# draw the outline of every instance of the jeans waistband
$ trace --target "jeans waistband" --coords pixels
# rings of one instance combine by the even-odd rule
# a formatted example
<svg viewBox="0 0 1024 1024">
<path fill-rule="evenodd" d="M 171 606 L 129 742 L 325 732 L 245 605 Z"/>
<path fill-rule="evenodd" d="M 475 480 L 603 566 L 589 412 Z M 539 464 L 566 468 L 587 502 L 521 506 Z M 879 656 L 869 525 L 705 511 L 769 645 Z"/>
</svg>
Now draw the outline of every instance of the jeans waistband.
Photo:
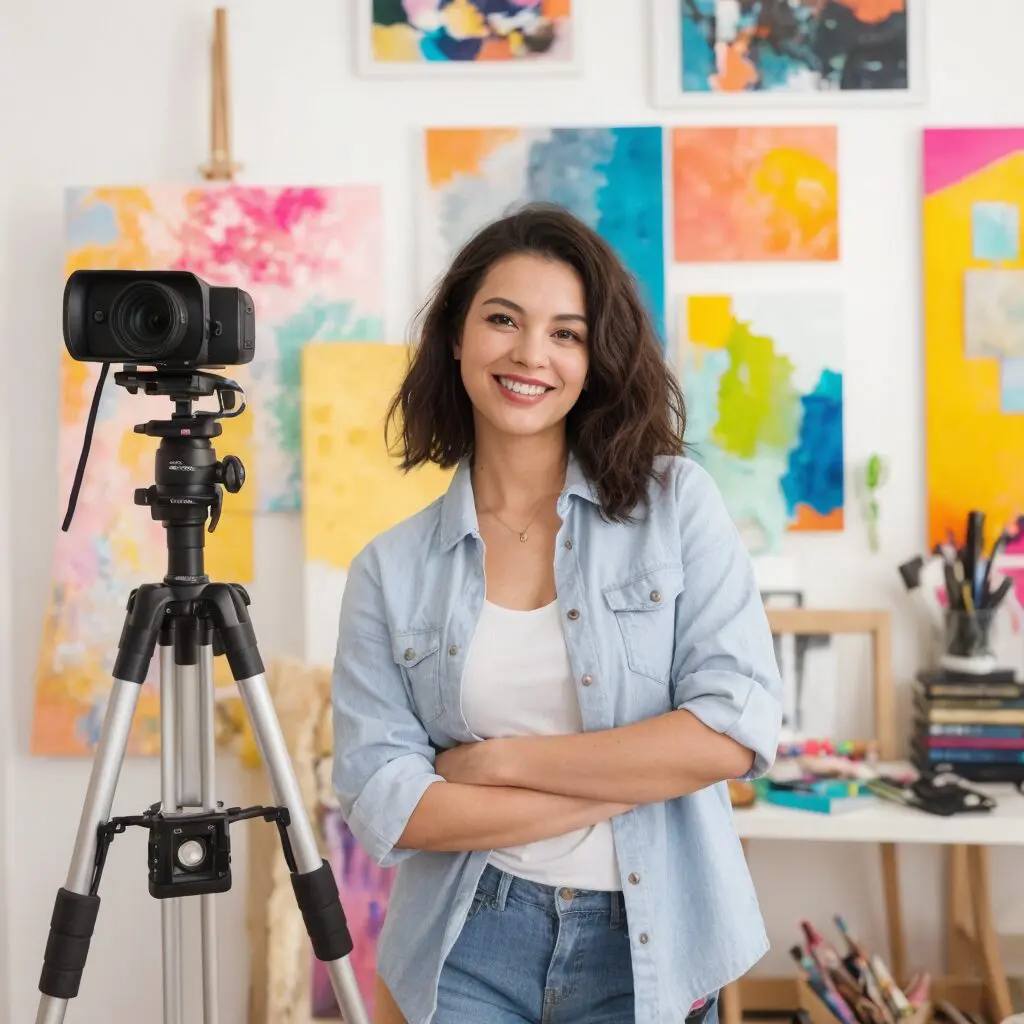
<svg viewBox="0 0 1024 1024">
<path fill-rule="evenodd" d="M 625 906 L 622 892 L 585 889 L 568 886 L 549 885 L 522 878 L 487 864 L 478 885 L 478 895 L 495 909 L 502 910 L 509 898 L 549 911 L 563 913 L 607 913 L 614 927 L 625 920 Z"/>
</svg>

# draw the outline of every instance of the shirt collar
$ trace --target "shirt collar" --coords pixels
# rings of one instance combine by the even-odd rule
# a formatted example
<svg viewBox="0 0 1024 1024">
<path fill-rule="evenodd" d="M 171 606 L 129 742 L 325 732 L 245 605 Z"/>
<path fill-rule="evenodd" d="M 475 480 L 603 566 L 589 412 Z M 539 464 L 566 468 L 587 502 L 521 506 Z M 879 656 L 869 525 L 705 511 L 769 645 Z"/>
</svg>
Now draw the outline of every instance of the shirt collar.
<svg viewBox="0 0 1024 1024">
<path fill-rule="evenodd" d="M 449 550 L 468 535 L 478 535 L 479 530 L 471 479 L 470 462 L 468 457 L 461 460 L 442 500 L 440 519 L 440 542 L 443 550 Z M 595 505 L 599 504 L 595 489 L 583 472 L 575 456 L 570 454 L 567 463 L 565 482 L 557 503 L 558 513 L 563 519 L 568 509 L 570 498 L 574 495 L 589 501 Z"/>
</svg>

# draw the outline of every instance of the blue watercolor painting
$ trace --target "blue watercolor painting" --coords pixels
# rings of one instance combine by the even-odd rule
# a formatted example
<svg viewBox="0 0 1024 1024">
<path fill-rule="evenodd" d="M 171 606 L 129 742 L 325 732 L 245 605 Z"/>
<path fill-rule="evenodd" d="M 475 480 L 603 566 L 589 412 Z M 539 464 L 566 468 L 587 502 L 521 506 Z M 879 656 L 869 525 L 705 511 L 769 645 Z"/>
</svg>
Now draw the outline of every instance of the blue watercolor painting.
<svg viewBox="0 0 1024 1024">
<path fill-rule="evenodd" d="M 978 202 L 972 206 L 972 255 L 975 260 L 1002 261 L 1017 261 L 1020 253 L 1020 210 L 1016 204 L 1003 202 Z"/>
<path fill-rule="evenodd" d="M 750 550 L 758 554 L 777 553 L 787 531 L 836 531 L 844 529 L 843 310 L 841 297 L 830 293 L 745 294 L 739 295 L 691 295 L 680 305 L 680 376 L 688 411 L 687 431 L 693 457 L 711 473 Z"/>
<path fill-rule="evenodd" d="M 425 134 L 425 167 L 429 192 L 421 224 L 422 266 L 431 284 L 463 243 L 483 225 L 528 202 L 552 202 L 564 207 L 597 231 L 615 250 L 636 281 L 664 346 L 665 342 L 665 250 L 662 128 L 638 126 L 632 127 L 562 128 L 428 129 Z"/>
</svg>

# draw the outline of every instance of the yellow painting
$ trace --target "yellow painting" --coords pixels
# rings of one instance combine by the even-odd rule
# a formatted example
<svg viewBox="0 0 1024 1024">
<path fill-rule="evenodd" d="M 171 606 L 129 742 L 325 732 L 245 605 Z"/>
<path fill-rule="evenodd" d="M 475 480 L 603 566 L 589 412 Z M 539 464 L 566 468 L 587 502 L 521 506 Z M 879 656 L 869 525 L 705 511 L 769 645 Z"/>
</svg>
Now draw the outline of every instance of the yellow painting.
<svg viewBox="0 0 1024 1024">
<path fill-rule="evenodd" d="M 306 658 L 319 664 L 332 660 L 346 570 L 355 556 L 374 537 L 430 504 L 447 490 L 452 474 L 429 465 L 404 473 L 388 450 L 384 430 L 388 403 L 397 390 L 407 368 L 408 350 L 404 345 L 363 343 L 306 345 L 302 354 L 303 507 L 304 511 Z"/>
<path fill-rule="evenodd" d="M 990 538 L 1024 514 L 1024 474 L 1020 457 L 1024 449 L 1024 278 L 1020 236 L 1021 206 L 1024 201 L 1024 129 L 971 128 L 924 131 L 924 210 L 923 214 L 926 464 L 929 547 L 946 539 L 948 529 L 962 542 L 967 513 L 975 508 L 987 514 Z"/>
</svg>

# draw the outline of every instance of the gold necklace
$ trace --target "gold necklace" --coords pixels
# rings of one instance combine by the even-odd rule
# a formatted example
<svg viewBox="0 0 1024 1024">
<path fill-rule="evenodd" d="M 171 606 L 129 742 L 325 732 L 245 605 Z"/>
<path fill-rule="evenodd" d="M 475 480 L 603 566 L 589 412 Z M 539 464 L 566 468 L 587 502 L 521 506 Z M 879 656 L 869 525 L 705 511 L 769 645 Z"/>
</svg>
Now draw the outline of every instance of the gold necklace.
<svg viewBox="0 0 1024 1024">
<path fill-rule="evenodd" d="M 511 532 L 517 534 L 520 542 L 525 543 L 529 540 L 528 531 L 539 513 L 542 506 L 539 506 L 531 519 L 523 530 L 516 530 L 503 521 L 495 512 L 491 511 L 488 513 L 492 516 L 502 525 Z"/>
</svg>

